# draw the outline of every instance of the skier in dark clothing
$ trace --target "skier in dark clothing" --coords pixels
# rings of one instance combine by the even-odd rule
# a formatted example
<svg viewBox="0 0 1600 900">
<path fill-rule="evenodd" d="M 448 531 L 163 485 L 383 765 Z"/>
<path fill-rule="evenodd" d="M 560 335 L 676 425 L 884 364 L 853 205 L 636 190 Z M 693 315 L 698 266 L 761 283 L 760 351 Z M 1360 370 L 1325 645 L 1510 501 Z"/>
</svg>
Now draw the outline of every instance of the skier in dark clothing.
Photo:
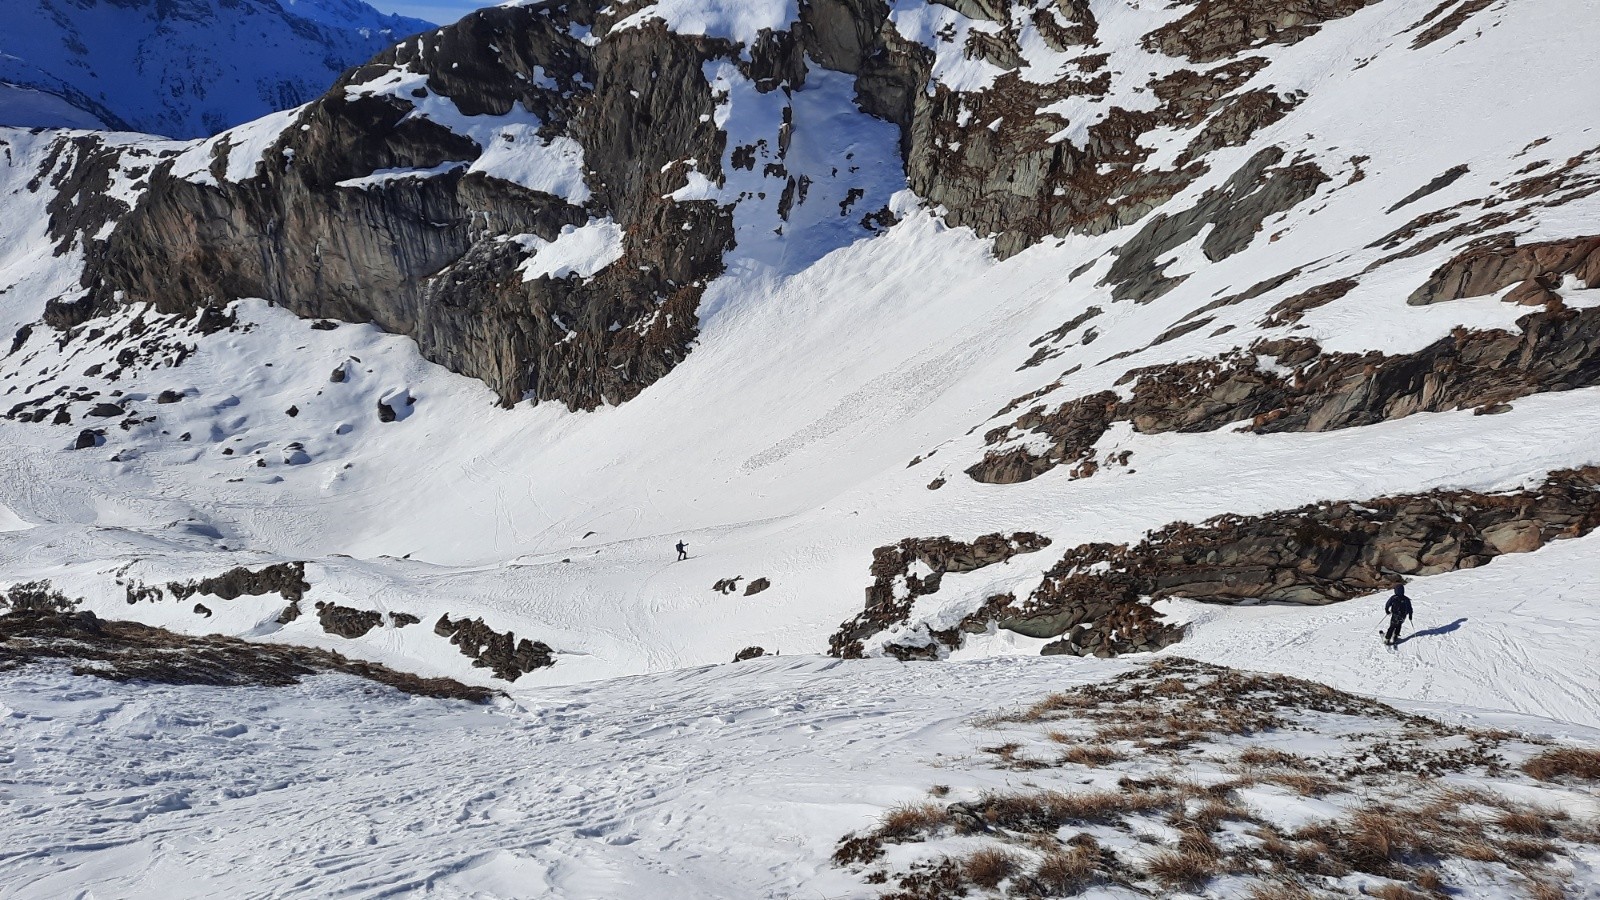
<svg viewBox="0 0 1600 900">
<path fill-rule="evenodd" d="M 686 560 L 687 556 L 686 550 L 687 546 L 681 539 L 676 545 L 676 549 L 678 553 L 678 561 Z"/>
<path fill-rule="evenodd" d="M 1404 583 L 1397 583 L 1394 588 L 1394 593 L 1386 602 L 1384 610 L 1391 617 L 1389 626 L 1385 634 L 1385 643 L 1392 646 L 1397 642 L 1403 622 L 1413 617 L 1413 608 L 1409 598 L 1405 595 Z"/>
</svg>

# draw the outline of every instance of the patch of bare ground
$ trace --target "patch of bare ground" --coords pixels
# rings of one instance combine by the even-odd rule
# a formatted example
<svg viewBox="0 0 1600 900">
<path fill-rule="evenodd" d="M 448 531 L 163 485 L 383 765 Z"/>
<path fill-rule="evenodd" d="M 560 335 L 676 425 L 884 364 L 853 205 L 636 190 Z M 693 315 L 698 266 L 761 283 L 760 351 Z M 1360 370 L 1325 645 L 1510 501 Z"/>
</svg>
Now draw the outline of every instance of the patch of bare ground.
<svg viewBox="0 0 1600 900">
<path fill-rule="evenodd" d="M 841 840 L 834 860 L 883 888 L 883 900 L 934 900 L 966 896 L 1058 897 L 1107 886 L 1154 898 L 1186 893 L 1282 900 L 1360 895 L 1388 898 L 1453 897 L 1466 871 L 1510 885 L 1535 898 L 1559 897 L 1575 853 L 1600 841 L 1600 825 L 1573 813 L 1600 772 L 1600 751 L 1556 746 L 1508 731 L 1480 731 L 1449 725 L 1305 680 L 1226 669 L 1179 658 L 1166 658 L 1102 682 L 1047 696 L 1029 706 L 975 720 L 974 728 L 1001 741 L 982 741 L 967 788 L 940 784 L 933 801 L 892 808 L 874 827 Z M 1542 792 L 1549 804 L 1529 803 Z"/>
</svg>

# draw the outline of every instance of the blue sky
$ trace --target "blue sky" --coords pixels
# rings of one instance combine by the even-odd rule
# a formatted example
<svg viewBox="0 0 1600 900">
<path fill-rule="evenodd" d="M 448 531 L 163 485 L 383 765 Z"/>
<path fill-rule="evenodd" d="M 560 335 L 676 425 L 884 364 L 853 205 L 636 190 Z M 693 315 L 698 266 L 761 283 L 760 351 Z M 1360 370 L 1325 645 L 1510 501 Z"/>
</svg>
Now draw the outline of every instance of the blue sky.
<svg viewBox="0 0 1600 900">
<path fill-rule="evenodd" d="M 474 9 L 497 4 L 498 0 L 488 0 L 482 3 L 475 0 L 366 0 L 369 4 L 386 13 L 394 13 L 419 18 L 440 24 L 447 24 L 456 20 Z"/>
</svg>

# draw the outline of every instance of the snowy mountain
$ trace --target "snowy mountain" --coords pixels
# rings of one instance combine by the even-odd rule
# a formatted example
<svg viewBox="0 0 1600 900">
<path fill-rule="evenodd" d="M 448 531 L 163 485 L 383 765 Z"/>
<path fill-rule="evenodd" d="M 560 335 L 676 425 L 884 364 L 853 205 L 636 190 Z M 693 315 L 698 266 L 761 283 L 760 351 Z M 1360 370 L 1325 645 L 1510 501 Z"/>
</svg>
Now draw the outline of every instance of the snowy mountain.
<svg viewBox="0 0 1600 900">
<path fill-rule="evenodd" d="M 1408 896 L 1444 883 L 1455 897 L 1594 895 L 1594 774 L 1542 777 L 1556 742 L 1595 743 L 1600 717 L 1594 602 L 1600 587 L 1600 110 L 1591 99 L 1600 9 L 1579 0 L 1201 0 L 1161 4 L 1116 0 L 555 0 L 487 9 L 382 51 L 303 104 L 193 142 L 91 132 L 0 131 L 0 333 L 15 335 L 0 365 L 0 581 L 15 608 L 75 607 L 11 647 L 95 647 L 124 639 L 93 622 L 126 619 L 169 630 L 126 639 L 210 659 L 202 685 L 235 684 L 203 634 L 308 648 L 507 692 L 486 710 L 406 698 L 330 675 L 261 699 L 250 720 L 210 687 L 84 689 L 62 668 L 20 668 L 4 701 L 33 734 L 58 729 L 70 753 L 27 758 L 29 784 L 80 783 L 93 771 L 95 723 L 181 745 L 192 724 L 149 721 L 167 704 L 193 704 L 208 746 L 275 759 L 297 752 L 352 790 L 302 834 L 268 827 L 321 793 L 264 767 L 232 798 L 149 781 L 104 785 L 104 797 L 264 850 L 232 880 L 183 880 L 182 895 L 324 877 L 329 893 L 485 896 L 835 896 L 1060 895 L 1085 884 L 1107 896 Z M 33 897 L 136 877 L 147 894 L 194 858 L 165 848 L 156 867 L 97 838 L 59 882 L 27 851 L 0 864 Z M 322 736 L 323 717 L 361 723 L 360 748 L 438 741 L 400 776 Z M 1430 848 L 1359 828 L 1426 794 Z M 1081 815 L 1047 797 L 995 805 L 1023 788 L 1072 793 L 1090 785 L 1141 799 Z M 1418 608 L 1403 644 L 1380 644 L 1383 598 L 1402 577 Z M 244 683 L 273 685 L 339 667 L 320 656 Z M 394 819 L 381 798 L 399 783 L 422 819 Z M 151 675 L 96 656 L 76 664 L 118 680 Z M 357 845 L 294 866 L 335 833 Z M 50 828 L 23 824 L 18 842 L 48 848 Z M 1207 664 L 1311 679 L 1253 681 Z M 1159 849 L 1211 866 L 1195 881 Z M 85 831 L 105 824 L 89 802 L 73 808 Z M 121 823 L 118 837 L 148 848 L 144 825 Z M 1015 716 L 1074 684 L 1083 694 Z M 1281 713 L 1254 719 L 1258 688 Z M 1155 731 L 1106 710 L 1144 710 Z M 1205 798 L 1177 785 L 1227 784 Z"/>
<path fill-rule="evenodd" d="M 361 62 L 404 37 L 433 27 L 429 22 L 381 13 L 358 0 L 251 0 L 224 3 L 195 0 L 145 2 L 26 0 L 8 5 L 0 35 L 0 125 L 107 128 L 190 138 L 206 136 L 276 111 L 301 105 L 319 95 L 344 69 Z"/>
</svg>

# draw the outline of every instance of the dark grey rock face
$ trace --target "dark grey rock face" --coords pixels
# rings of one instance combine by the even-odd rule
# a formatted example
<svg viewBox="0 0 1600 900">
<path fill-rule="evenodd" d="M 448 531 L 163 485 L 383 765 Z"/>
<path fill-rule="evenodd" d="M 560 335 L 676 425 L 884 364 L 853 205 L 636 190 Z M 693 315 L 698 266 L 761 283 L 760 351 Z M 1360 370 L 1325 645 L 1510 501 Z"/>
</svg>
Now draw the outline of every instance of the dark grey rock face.
<svg viewBox="0 0 1600 900">
<path fill-rule="evenodd" d="M 1255 433 L 1317 432 L 1369 425 L 1421 413 L 1471 408 L 1484 413 L 1531 394 L 1579 389 L 1600 384 L 1600 310 L 1557 307 L 1530 313 L 1517 320 L 1520 331 L 1461 329 L 1414 353 L 1388 356 L 1378 352 L 1325 354 L 1315 341 L 1292 339 L 1263 341 L 1225 356 L 1136 369 L 1125 376 L 1134 383 L 1128 400 L 1108 390 L 1070 400 L 1052 409 L 1041 403 L 984 435 L 992 447 L 1029 433 L 1049 440 L 1042 452 L 1019 447 L 992 450 L 966 473 L 985 483 L 1013 483 L 1034 478 L 1057 467 L 1092 462 L 1096 444 L 1113 422 L 1128 421 L 1141 433 L 1206 432 L 1240 422 Z M 1294 371 L 1284 376 L 1258 367 L 1258 356 Z M 1092 467 L 1074 474 L 1093 474 Z"/>
<path fill-rule="evenodd" d="M 1113 298 L 1149 302 L 1172 290 L 1184 279 L 1165 276 L 1166 265 L 1156 261 L 1200 234 L 1208 225 L 1212 227 L 1201 247 L 1207 259 L 1216 262 L 1240 252 L 1249 245 L 1267 217 L 1286 210 L 1309 198 L 1329 177 L 1312 162 L 1301 162 L 1279 167 L 1285 154 L 1281 148 L 1271 147 L 1257 153 L 1219 189 L 1208 191 L 1192 208 L 1174 214 L 1158 213 L 1118 251 L 1116 263 L 1110 269 L 1104 281 L 1113 284 Z"/>
<path fill-rule="evenodd" d="M 959 648 L 965 633 L 982 633 L 992 626 L 1037 638 L 1059 638 L 1041 649 L 1044 655 L 1109 656 L 1160 649 L 1182 640 L 1184 629 L 1166 621 L 1151 608 L 1152 601 L 1178 596 L 1217 604 L 1259 600 L 1320 605 L 1382 591 L 1402 576 L 1427 576 L 1490 564 L 1499 555 L 1535 551 L 1550 541 L 1580 537 L 1600 528 L 1600 467 L 1553 471 L 1542 484 L 1505 494 L 1447 491 L 1324 503 L 1252 516 L 1224 515 L 1200 523 L 1174 522 L 1151 532 L 1137 544 L 1088 543 L 1069 548 L 1023 600 L 1007 593 L 991 597 L 949 631 L 896 639 L 885 646 L 886 652 L 903 659 L 938 658 L 936 643 Z M 840 627 L 830 649 L 835 656 L 860 655 L 861 641 L 908 621 L 914 598 L 938 591 L 939 569 L 923 580 L 908 575 L 904 554 L 918 552 L 915 540 L 876 550 L 868 610 Z M 897 601 L 889 587 L 898 573 L 910 598 Z"/>
<path fill-rule="evenodd" d="M 708 201 L 673 202 L 663 196 L 682 186 L 683 174 L 667 164 L 694 157 L 714 179 L 722 148 L 702 65 L 733 48 L 648 27 L 626 32 L 592 49 L 568 33 L 570 25 L 596 26 L 592 12 L 577 2 L 557 9 L 503 8 L 484 10 L 447 29 L 411 40 L 348 73 L 276 140 L 252 179 L 202 184 L 176 177 L 170 163 L 157 169 L 141 202 L 93 256 L 85 274 L 86 305 L 58 323 L 66 326 L 121 301 L 149 301 L 165 312 L 188 312 L 241 297 L 264 297 L 302 316 L 368 323 L 412 337 L 430 360 L 487 382 L 508 405 L 526 396 L 584 408 L 627 400 L 681 361 L 695 335 L 694 305 L 732 240 L 730 213 Z M 453 172 L 352 187 L 338 183 L 388 169 L 424 169 L 477 158 L 488 149 L 427 118 L 412 116 L 414 95 L 376 96 L 349 90 L 396 68 L 427 74 L 427 93 L 449 98 L 463 115 L 503 115 L 519 108 L 539 116 L 545 136 L 571 136 L 584 146 L 592 198 L 583 206 L 482 173 Z M 553 241 L 562 230 L 609 214 L 628 231 L 625 258 L 589 279 L 542 277 L 525 283 L 516 268 L 527 253 L 507 236 L 526 234 Z M 220 149 L 212 174 L 222 174 L 226 162 Z M 97 169 L 87 158 L 80 181 Z"/>
<path fill-rule="evenodd" d="M 375 611 L 358 609 L 319 601 L 315 606 L 320 624 L 325 632 L 349 639 L 355 639 L 363 636 L 373 629 L 382 625 L 383 615 Z"/>
<path fill-rule="evenodd" d="M 948 537 L 910 538 L 875 550 L 871 572 L 874 582 L 867 590 L 864 611 L 840 627 L 830 639 L 829 654 L 843 658 L 860 658 L 864 653 L 863 641 L 908 617 L 917 598 L 939 592 L 943 574 L 969 572 L 1004 562 L 1019 554 L 1036 552 L 1050 545 L 1049 538 L 1028 531 L 1008 535 L 997 533 L 982 536 L 970 543 L 957 541 Z M 903 660 L 938 658 L 938 646 L 959 647 L 960 635 L 953 630 L 930 635 L 933 642 L 919 647 L 893 645 L 888 650 Z M 919 566 L 928 572 L 919 576 L 912 571 Z"/>
<path fill-rule="evenodd" d="M 142 160 L 140 198 L 130 211 L 104 192 L 113 168 L 130 162 L 92 139 L 76 139 L 52 171 L 52 231 L 61 250 L 80 242 L 86 251 L 85 295 L 52 302 L 45 321 L 68 330 L 125 302 L 150 302 L 164 313 L 204 313 L 217 324 L 234 298 L 261 297 L 318 322 L 368 322 L 415 339 L 424 357 L 487 383 L 504 402 L 555 400 L 577 410 L 625 402 L 678 365 L 696 338 L 698 301 L 735 242 L 733 206 L 709 200 L 673 200 L 692 167 L 714 185 L 726 184 L 725 157 L 735 169 L 754 166 L 754 148 L 731 147 L 718 125 L 707 63 L 725 60 L 767 94 L 803 88 L 813 66 L 851 75 L 860 110 L 898 126 L 908 184 L 953 224 L 994 236 L 1002 258 L 1051 235 L 1103 232 L 1141 220 L 1207 171 L 1211 152 L 1245 143 L 1300 102 L 1265 85 L 1243 90 L 1266 60 L 1237 54 L 1251 45 L 1300 39 L 1325 20 L 1355 11 L 1363 0 L 1307 0 L 1239 35 L 1234 13 L 1254 15 L 1247 0 L 1207 0 L 1147 44 L 1202 64 L 1153 78 L 1145 88 L 1158 105 L 1131 111 L 1109 103 L 1101 120 L 1075 133 L 1062 117 L 1039 110 L 1071 98 L 1109 99 L 1111 75 L 1090 4 L 1064 0 L 1030 9 L 1000 0 L 948 0 L 944 5 L 1001 27 L 971 34 L 963 52 L 1005 70 L 986 88 L 960 92 L 931 81 L 934 51 L 899 35 L 884 0 L 815 0 L 801 5 L 798 21 L 745 47 L 719 39 L 673 34 L 659 22 L 618 30 L 613 27 L 635 8 L 580 0 L 488 9 L 400 44 L 346 75 L 273 140 L 250 178 L 228 180 L 230 143 L 216 146 L 210 179 L 177 176 L 171 159 Z M 1175 284 L 1144 263 L 1173 241 L 1211 225 L 1205 251 L 1215 260 L 1249 245 L 1264 218 L 1308 197 L 1325 179 L 1313 164 L 1264 151 L 1193 209 L 1168 215 L 1123 249 L 1117 295 L 1149 299 Z M 582 150 L 584 191 L 556 196 L 466 166 L 496 150 L 419 113 L 445 99 L 461 116 L 536 116 L 539 141 L 571 140 Z M 567 228 L 607 217 L 626 232 L 622 257 L 591 275 L 523 277 L 527 236 L 551 242 Z M 1079 54 L 1063 75 L 1042 83 L 1022 76 L 1021 34 L 1031 27 L 1056 51 Z M 1196 135 L 1169 168 L 1152 166 L 1140 137 L 1158 129 L 1193 129 Z M 387 170 L 426 170 L 461 162 L 451 171 L 341 185 Z M 418 86 L 381 94 L 360 86 L 403 72 Z M 779 215 L 805 201 L 807 179 L 789 177 Z M 852 210 L 868 229 L 892 220 L 887 210 Z M 107 220 L 118 223 L 106 241 L 96 239 Z M 782 173 L 782 152 L 763 168 Z M 784 151 L 796 125 L 785 119 Z"/>
<path fill-rule="evenodd" d="M 193 684 L 226 687 L 294 685 L 308 675 L 340 673 L 358 676 L 414 695 L 483 703 L 498 695 L 496 691 L 443 678 L 427 679 L 318 649 L 248 641 L 219 635 L 189 636 L 132 622 L 102 620 L 90 612 L 35 607 L 0 616 L 0 671 L 31 664 L 70 664 L 75 673 L 117 681 L 135 681 L 162 684 Z"/>
<path fill-rule="evenodd" d="M 546 643 L 525 638 L 518 640 L 513 632 L 500 633 L 486 626 L 481 618 L 472 620 L 462 619 L 452 620 L 446 613 L 435 623 L 434 632 L 442 637 L 446 637 L 466 656 L 473 659 L 474 667 L 489 668 L 500 679 L 514 682 L 523 674 L 555 664 L 554 651 Z"/>
</svg>

